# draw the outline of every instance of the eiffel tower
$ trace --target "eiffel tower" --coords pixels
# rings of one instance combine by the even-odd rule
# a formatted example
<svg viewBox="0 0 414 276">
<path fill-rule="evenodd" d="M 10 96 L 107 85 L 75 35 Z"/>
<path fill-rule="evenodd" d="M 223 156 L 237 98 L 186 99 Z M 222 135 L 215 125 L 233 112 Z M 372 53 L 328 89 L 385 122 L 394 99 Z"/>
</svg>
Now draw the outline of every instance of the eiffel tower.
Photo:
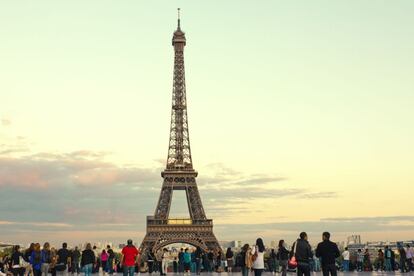
<svg viewBox="0 0 414 276">
<path fill-rule="evenodd" d="M 196 181 L 198 173 L 193 168 L 189 137 L 185 81 L 184 58 L 184 47 L 186 43 L 185 33 L 180 29 L 180 11 L 178 8 L 178 26 L 173 35 L 172 43 L 175 53 L 171 120 L 169 146 L 166 168 L 161 174 L 163 179 L 163 183 L 160 195 L 154 216 L 147 216 L 147 224 L 146 235 L 140 247 L 142 251 L 151 250 L 155 252 L 167 245 L 174 243 L 185 243 L 197 246 L 204 250 L 221 250 L 218 242 L 213 232 L 213 221 L 207 218 L 205 214 Z M 185 190 L 190 218 L 188 219 L 178 219 L 170 218 L 169 215 L 173 192 L 176 190 Z"/>
</svg>

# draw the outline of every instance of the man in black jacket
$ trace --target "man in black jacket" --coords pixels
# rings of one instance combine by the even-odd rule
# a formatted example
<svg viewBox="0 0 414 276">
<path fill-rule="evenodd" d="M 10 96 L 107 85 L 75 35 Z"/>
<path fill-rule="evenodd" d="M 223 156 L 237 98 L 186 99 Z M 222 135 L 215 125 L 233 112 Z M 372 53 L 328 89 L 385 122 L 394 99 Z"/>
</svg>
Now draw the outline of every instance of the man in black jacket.
<svg viewBox="0 0 414 276">
<path fill-rule="evenodd" d="M 338 248 L 336 244 L 330 241 L 330 233 L 325 231 L 322 235 L 322 242 L 318 244 L 316 251 L 316 256 L 322 259 L 321 260 L 321 261 L 323 276 L 328 276 L 330 272 L 332 276 L 337 276 L 337 271 L 335 261 L 340 255 L 339 249 Z"/>
<path fill-rule="evenodd" d="M 312 250 L 310 245 L 307 240 L 308 238 L 307 234 L 305 232 L 301 232 L 303 233 L 300 233 L 300 239 L 297 240 L 293 246 L 291 253 L 291 255 L 295 255 L 298 264 L 297 271 L 297 275 L 300 276 L 304 275 L 306 276 L 310 276 L 310 265 L 309 263 L 313 256 Z"/>
</svg>

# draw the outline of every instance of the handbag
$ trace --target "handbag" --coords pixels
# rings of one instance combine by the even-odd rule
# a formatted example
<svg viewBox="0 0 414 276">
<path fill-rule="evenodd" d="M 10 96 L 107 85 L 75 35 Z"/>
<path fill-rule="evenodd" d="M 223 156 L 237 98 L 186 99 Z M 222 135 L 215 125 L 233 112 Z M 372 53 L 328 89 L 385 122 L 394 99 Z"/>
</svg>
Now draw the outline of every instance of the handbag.
<svg viewBox="0 0 414 276">
<path fill-rule="evenodd" d="M 31 263 L 26 262 L 26 261 L 21 255 L 19 258 L 19 267 L 26 267 Z"/>
<path fill-rule="evenodd" d="M 61 272 L 66 270 L 67 266 L 65 265 L 67 264 L 62 263 L 56 264 L 55 268 L 57 272 L 58 271 Z"/>
<path fill-rule="evenodd" d="M 297 245 L 298 241 L 296 241 L 294 248 L 293 255 L 288 262 L 289 267 L 296 268 L 298 266 L 298 262 L 297 262 L 295 254 L 296 254 Z"/>
<path fill-rule="evenodd" d="M 258 249 L 259 248 L 255 247 L 255 252 L 252 256 L 251 254 L 251 261 L 254 262 L 255 262 L 258 257 Z"/>
</svg>

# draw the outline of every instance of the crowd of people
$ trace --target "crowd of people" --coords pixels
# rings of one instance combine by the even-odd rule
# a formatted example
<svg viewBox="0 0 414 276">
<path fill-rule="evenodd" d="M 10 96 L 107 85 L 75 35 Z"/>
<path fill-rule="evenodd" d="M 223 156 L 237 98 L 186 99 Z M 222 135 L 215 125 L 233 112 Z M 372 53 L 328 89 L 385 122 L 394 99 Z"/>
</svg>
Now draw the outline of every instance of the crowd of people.
<svg viewBox="0 0 414 276">
<path fill-rule="evenodd" d="M 149 250 L 141 252 L 133 244 L 132 240 L 128 240 L 126 245 L 118 254 L 108 245 L 105 249 L 99 250 L 88 243 L 81 249 L 77 247 L 70 250 L 65 242 L 58 250 L 45 243 L 42 248 L 39 243 L 32 243 L 28 249 L 22 251 L 18 245 L 14 246 L 11 254 L 0 259 L 0 276 L 59 276 L 78 275 L 82 272 L 87 276 L 97 273 L 108 275 L 116 273 L 122 273 L 126 276 L 133 276 L 138 272 L 158 273 L 163 276 L 168 272 L 172 272 L 187 275 L 193 273 L 198 275 L 202 272 L 241 272 L 243 276 L 248 276 L 251 271 L 256 276 L 261 276 L 263 271 L 269 271 L 274 275 L 279 272 L 281 276 L 286 276 L 288 271 L 296 271 L 298 276 L 309 276 L 311 272 L 322 271 L 323 275 L 329 275 L 336 276 L 338 270 L 349 271 L 394 271 L 399 268 L 403 272 L 414 271 L 413 261 L 414 252 L 410 245 L 400 246 L 396 252 L 387 246 L 377 251 L 373 263 L 373 257 L 368 249 L 352 252 L 346 248 L 341 253 L 336 243 L 330 241 L 330 233 L 325 231 L 322 235 L 322 240 L 314 250 L 308 241 L 308 235 L 303 231 L 290 248 L 283 239 L 279 241 L 277 248 L 266 249 L 262 239 L 258 238 L 254 245 L 245 244 L 241 249 L 235 252 L 230 248 L 224 251 L 218 248 L 214 250 L 204 250 L 199 247 L 182 248 L 178 250 L 170 250 L 164 248 L 156 252 Z"/>
</svg>

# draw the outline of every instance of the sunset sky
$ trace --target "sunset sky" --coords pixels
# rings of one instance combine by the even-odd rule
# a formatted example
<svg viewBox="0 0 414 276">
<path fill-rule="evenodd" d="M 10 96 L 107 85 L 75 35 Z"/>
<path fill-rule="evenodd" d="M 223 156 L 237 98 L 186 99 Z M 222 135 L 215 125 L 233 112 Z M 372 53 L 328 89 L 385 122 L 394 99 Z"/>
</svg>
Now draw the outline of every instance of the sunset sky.
<svg viewBox="0 0 414 276">
<path fill-rule="evenodd" d="M 291 241 L 303 230 L 316 242 L 322 231 L 331 231 L 333 239 L 342 241 L 350 234 L 361 234 L 363 240 L 397 240 L 414 239 L 413 183 L 414 177 L 414 1 L 398 1 L 269 1 L 97 1 L 8 1 L 0 2 L 0 241 L 26 243 L 33 240 L 59 242 L 107 241 L 124 242 L 128 237 L 140 242 L 145 233 L 145 218 L 154 212 L 162 182 L 160 174 L 166 163 L 170 119 L 173 64 L 172 32 L 176 29 L 177 7 L 182 9 L 181 25 L 186 34 L 185 63 L 190 136 L 194 167 L 199 173 L 197 180 L 207 216 L 213 219 L 217 239 L 252 241 L 261 235 L 267 243 L 282 238 Z M 173 202 L 173 217 L 185 216 L 185 204 L 183 194 L 177 193 Z"/>
</svg>

